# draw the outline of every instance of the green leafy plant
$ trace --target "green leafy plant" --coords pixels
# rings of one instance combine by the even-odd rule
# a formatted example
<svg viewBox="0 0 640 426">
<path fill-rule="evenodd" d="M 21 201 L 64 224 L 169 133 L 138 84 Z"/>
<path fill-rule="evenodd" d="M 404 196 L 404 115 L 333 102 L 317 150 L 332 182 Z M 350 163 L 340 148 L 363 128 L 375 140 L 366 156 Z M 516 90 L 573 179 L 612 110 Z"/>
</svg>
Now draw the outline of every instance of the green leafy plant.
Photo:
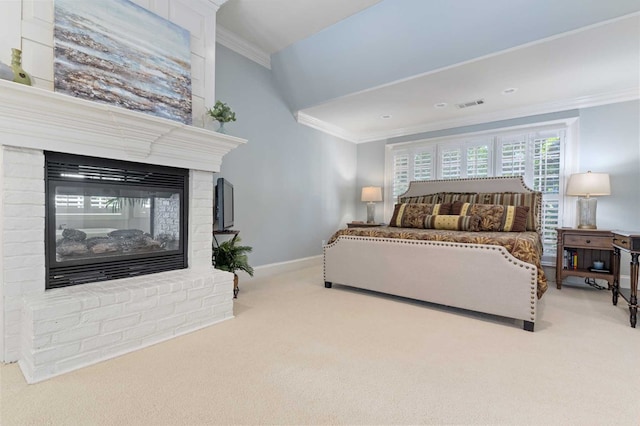
<svg viewBox="0 0 640 426">
<path fill-rule="evenodd" d="M 252 276 L 254 271 L 252 267 L 248 263 L 247 253 L 252 251 L 252 247 L 239 245 L 240 239 L 237 235 L 230 240 L 222 242 L 217 247 L 214 243 L 212 257 L 213 265 L 218 269 L 236 274 L 236 271 L 241 270 Z"/>
<path fill-rule="evenodd" d="M 207 113 L 215 120 L 221 123 L 236 121 L 236 115 L 227 104 L 222 102 L 218 100 L 213 107 L 207 110 Z"/>
<path fill-rule="evenodd" d="M 150 198 L 116 197 L 108 200 L 105 204 L 106 207 L 110 207 L 113 213 L 121 211 L 125 204 L 131 207 L 138 206 L 142 208 L 146 206 L 150 202 Z"/>
</svg>

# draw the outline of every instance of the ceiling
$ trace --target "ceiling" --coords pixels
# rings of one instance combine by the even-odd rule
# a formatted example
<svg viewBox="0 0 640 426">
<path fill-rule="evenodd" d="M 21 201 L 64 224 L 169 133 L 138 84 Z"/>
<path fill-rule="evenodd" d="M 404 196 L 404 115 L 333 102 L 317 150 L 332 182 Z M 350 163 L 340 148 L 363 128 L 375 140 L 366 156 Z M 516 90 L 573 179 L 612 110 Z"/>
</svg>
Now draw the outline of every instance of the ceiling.
<svg viewBox="0 0 640 426">
<path fill-rule="evenodd" d="M 372 5 L 382 0 L 229 0 L 220 9 L 217 14 L 217 23 L 268 54 L 275 53 L 296 42 L 307 37 Z"/>
<path fill-rule="evenodd" d="M 585 107 L 640 98 L 640 13 L 636 12 L 611 19 L 606 19 L 575 29 L 435 68 L 405 78 L 397 79 L 350 92 L 346 89 L 337 95 L 300 108 L 293 106 L 292 111 L 300 122 L 354 142 L 365 142 L 448 128 L 569 109 Z M 349 22 L 343 20 L 378 3 L 378 0 L 230 0 L 218 11 L 218 24 L 269 54 L 290 51 L 322 32 L 326 35 L 334 28 Z M 456 104 L 479 101 L 477 105 L 459 109 Z M 384 64 L 384 55 L 380 55 L 380 65 Z"/>
</svg>

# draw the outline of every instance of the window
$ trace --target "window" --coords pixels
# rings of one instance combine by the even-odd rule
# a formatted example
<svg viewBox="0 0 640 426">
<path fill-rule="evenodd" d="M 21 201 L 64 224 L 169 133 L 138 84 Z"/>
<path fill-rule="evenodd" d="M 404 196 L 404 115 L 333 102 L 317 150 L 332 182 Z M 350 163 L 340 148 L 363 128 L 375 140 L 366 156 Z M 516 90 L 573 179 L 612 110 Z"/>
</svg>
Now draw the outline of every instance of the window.
<svg viewBox="0 0 640 426">
<path fill-rule="evenodd" d="M 406 191 L 411 180 L 448 179 L 494 176 L 523 176 L 526 183 L 532 188 L 543 193 L 542 218 L 542 236 L 546 259 L 555 256 L 556 236 L 556 229 L 561 223 L 561 190 L 562 152 L 564 133 L 564 126 L 537 131 L 534 129 L 517 132 L 496 134 L 492 136 L 475 139 L 454 139 L 427 141 L 392 146 L 389 151 L 390 157 L 387 164 L 391 167 L 393 195 L 390 199 L 395 201 L 397 197 Z"/>
<path fill-rule="evenodd" d="M 450 179 L 459 178 L 462 176 L 461 169 L 462 153 L 460 148 L 456 147 L 445 147 L 439 156 L 441 173 L 440 174 L 440 178 L 445 179 Z"/>
<path fill-rule="evenodd" d="M 408 189 L 409 182 L 413 180 L 421 180 L 434 179 L 435 175 L 434 157 L 435 151 L 430 147 L 420 147 L 415 149 L 407 149 L 396 152 L 393 158 L 393 182 L 392 186 L 393 190 L 393 199 L 397 199 L 397 197 Z"/>
<path fill-rule="evenodd" d="M 542 239 L 546 254 L 555 253 L 556 239 L 556 229 L 560 222 L 561 136 L 561 131 L 524 134 L 502 138 L 497 136 L 498 150 L 500 154 L 500 167 L 495 175 L 510 176 L 524 175 L 525 180 L 534 190 L 542 192 L 543 196 L 542 205 Z"/>
</svg>

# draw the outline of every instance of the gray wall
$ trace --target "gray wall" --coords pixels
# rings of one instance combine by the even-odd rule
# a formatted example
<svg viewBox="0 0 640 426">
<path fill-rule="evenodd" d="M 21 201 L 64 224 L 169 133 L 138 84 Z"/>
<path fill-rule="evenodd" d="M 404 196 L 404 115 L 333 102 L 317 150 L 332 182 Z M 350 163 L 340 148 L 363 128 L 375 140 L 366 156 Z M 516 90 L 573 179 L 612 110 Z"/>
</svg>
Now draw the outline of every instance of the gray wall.
<svg viewBox="0 0 640 426">
<path fill-rule="evenodd" d="M 610 174 L 612 195 L 608 196 L 598 197 L 597 218 L 598 227 L 604 229 L 620 229 L 640 231 L 640 101 L 633 101 L 580 110 L 579 171 L 605 172 Z"/>
<path fill-rule="evenodd" d="M 298 124 L 279 95 L 273 83 L 271 71 L 218 44 L 216 48 L 216 98 L 230 105 L 237 115 L 237 121 L 225 124 L 228 134 L 248 139 L 248 143 L 232 151 L 223 158 L 220 176 L 226 178 L 234 185 L 235 203 L 235 229 L 241 230 L 242 243 L 254 247 L 249 259 L 252 267 L 308 257 L 322 254 L 321 242 L 328 239 L 336 229 L 354 217 L 354 200 L 356 189 L 357 145 Z"/>
<path fill-rule="evenodd" d="M 357 150 L 358 162 L 356 188 L 356 220 L 360 220 L 365 221 L 367 216 L 367 210 L 366 203 L 360 202 L 361 190 L 363 186 L 378 186 L 383 188 L 383 197 L 384 199 L 385 147 L 386 142 L 383 140 L 374 142 L 359 144 Z M 384 200 L 380 203 L 376 203 L 375 218 L 376 222 L 384 222 Z"/>
</svg>

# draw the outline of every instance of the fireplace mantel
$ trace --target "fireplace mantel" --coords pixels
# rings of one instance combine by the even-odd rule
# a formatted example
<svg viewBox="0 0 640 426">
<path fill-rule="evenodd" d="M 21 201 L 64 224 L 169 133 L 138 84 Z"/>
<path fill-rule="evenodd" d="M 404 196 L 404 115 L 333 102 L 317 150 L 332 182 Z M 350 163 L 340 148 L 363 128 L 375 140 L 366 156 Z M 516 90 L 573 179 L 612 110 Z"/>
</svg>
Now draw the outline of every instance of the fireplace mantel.
<svg viewBox="0 0 640 426">
<path fill-rule="evenodd" d="M 100 103 L 93 102 L 38 88 L 0 80 L 0 144 L 28 148 L 147 163 L 213 172 L 219 172 L 223 155 L 245 142 L 246 140 L 142 113 Z"/>
</svg>

